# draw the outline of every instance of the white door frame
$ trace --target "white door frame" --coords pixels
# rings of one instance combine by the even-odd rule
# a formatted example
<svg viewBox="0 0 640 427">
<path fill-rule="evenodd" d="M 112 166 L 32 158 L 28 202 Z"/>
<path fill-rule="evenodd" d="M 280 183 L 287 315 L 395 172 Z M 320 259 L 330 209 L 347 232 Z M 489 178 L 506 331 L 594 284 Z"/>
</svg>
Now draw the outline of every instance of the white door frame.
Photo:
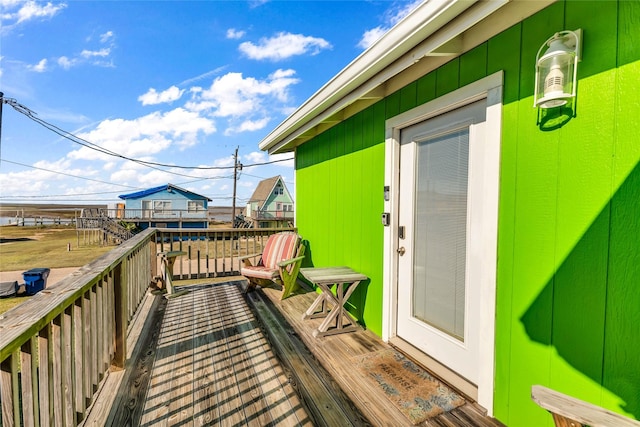
<svg viewBox="0 0 640 427">
<path fill-rule="evenodd" d="M 480 214 L 489 226 L 484 227 L 482 246 L 485 267 L 481 273 L 480 329 L 482 333 L 479 357 L 478 403 L 486 409 L 489 415 L 493 415 L 493 395 L 495 348 L 495 309 L 497 254 L 497 241 L 500 151 L 502 120 L 502 98 L 503 72 L 500 71 L 427 103 L 392 118 L 386 121 L 385 150 L 385 185 L 390 187 L 388 200 L 384 202 L 384 211 L 390 213 L 390 222 L 384 231 L 383 296 L 382 338 L 385 342 L 396 336 L 398 260 L 397 256 L 398 242 L 400 130 L 406 127 L 481 99 L 487 98 L 486 125 L 487 149 L 484 155 L 485 166 L 483 179 L 489 184 L 483 198 L 486 202 Z"/>
</svg>

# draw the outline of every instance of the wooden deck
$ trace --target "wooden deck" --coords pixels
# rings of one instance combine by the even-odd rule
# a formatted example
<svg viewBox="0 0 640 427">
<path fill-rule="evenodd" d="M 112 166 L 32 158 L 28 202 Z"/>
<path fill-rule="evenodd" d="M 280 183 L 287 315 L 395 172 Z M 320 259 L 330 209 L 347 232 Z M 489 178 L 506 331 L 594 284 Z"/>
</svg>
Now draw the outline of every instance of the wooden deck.
<svg viewBox="0 0 640 427">
<path fill-rule="evenodd" d="M 315 361 L 326 370 L 335 383 L 355 406 L 368 420 L 372 425 L 397 426 L 408 426 L 412 425 L 406 416 L 399 411 L 384 395 L 378 388 L 370 387 L 371 383 L 363 372 L 356 368 L 353 362 L 365 355 L 392 348 L 368 330 L 316 338 L 312 335 L 314 329 L 318 327 L 322 319 L 302 319 L 302 315 L 317 297 L 316 293 L 303 288 L 295 295 L 282 301 L 279 299 L 281 291 L 270 288 L 263 288 L 258 292 L 249 294 L 249 302 L 257 311 L 260 319 L 274 311 L 283 316 L 279 323 L 284 326 L 286 334 L 299 339 L 312 355 Z M 504 425 L 493 418 L 485 416 L 484 410 L 475 403 L 468 402 L 458 408 L 418 424 L 424 427 L 467 427 L 471 426 L 490 427 L 499 427 Z"/>
<path fill-rule="evenodd" d="M 280 291 L 267 288 L 243 295 L 240 289 L 243 281 L 229 281 L 211 285 L 197 285 L 181 288 L 185 293 L 169 299 L 157 296 L 159 303 L 146 322 L 151 324 L 150 333 L 144 333 L 131 362 L 135 366 L 117 391 L 106 424 L 112 426 L 135 425 L 147 426 L 168 425 L 263 426 L 365 426 L 369 425 L 410 426 L 410 422 L 380 391 L 368 386 L 363 374 L 352 365 L 353 358 L 390 347 L 370 332 L 361 331 L 316 339 L 311 334 L 321 319 L 301 320 L 302 314 L 315 298 L 315 292 L 303 291 L 283 301 L 279 300 Z M 484 416 L 481 409 L 473 403 L 467 403 L 455 410 L 423 422 L 420 426 L 502 426 L 499 422 Z"/>
<path fill-rule="evenodd" d="M 255 317 L 246 303 L 237 282 L 227 282 L 214 285 L 188 287 L 186 293 L 164 300 L 158 309 L 158 319 L 154 321 L 159 333 L 149 334 L 128 381 L 123 382 L 108 418 L 107 425 L 116 426 L 132 425 L 151 426 L 215 425 L 220 426 L 313 426 L 312 421 L 302 405 L 293 387 L 273 352 Z"/>
</svg>

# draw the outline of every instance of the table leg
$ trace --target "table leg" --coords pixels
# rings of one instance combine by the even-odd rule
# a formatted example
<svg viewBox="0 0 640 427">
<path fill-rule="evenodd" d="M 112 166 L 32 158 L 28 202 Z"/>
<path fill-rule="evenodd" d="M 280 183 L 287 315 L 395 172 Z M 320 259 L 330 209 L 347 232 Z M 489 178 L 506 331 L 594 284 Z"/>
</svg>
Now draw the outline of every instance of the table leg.
<svg viewBox="0 0 640 427">
<path fill-rule="evenodd" d="M 334 305 L 325 319 L 313 333 L 313 337 L 323 336 L 358 330 L 360 327 L 357 322 L 344 307 L 344 305 L 359 283 L 359 281 L 350 284 L 345 295 L 344 290 L 344 283 L 338 283 L 335 297 L 327 286 L 326 293 L 325 304 L 331 301 Z M 344 320 L 345 316 L 351 323 L 346 327 L 344 325 Z M 331 322 L 335 325 L 333 329 L 328 329 Z"/>
<path fill-rule="evenodd" d="M 167 292 L 170 295 L 174 293 L 173 282 L 172 284 L 173 263 L 174 259 L 170 258 L 164 258 L 163 261 L 163 265 L 165 266 L 165 270 L 164 272 L 165 276 L 165 280 Z"/>
<path fill-rule="evenodd" d="M 323 289 L 322 292 L 318 295 L 316 299 L 303 315 L 302 320 L 309 318 L 314 318 L 323 317 L 327 315 L 328 313 L 325 293 Z M 319 305 L 321 305 L 321 311 L 316 313 L 316 310 Z"/>
</svg>

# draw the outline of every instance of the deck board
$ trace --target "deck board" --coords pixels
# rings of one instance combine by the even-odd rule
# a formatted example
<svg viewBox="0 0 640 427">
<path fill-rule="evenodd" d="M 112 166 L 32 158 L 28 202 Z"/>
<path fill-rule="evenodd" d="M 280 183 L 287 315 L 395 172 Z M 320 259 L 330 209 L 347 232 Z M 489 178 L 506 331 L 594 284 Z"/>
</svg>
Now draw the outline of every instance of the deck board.
<svg viewBox="0 0 640 427">
<path fill-rule="evenodd" d="M 295 334 L 299 337 L 313 354 L 318 362 L 334 379 L 339 386 L 373 425 L 411 426 L 410 422 L 384 395 L 380 390 L 372 387 L 362 372 L 355 368 L 355 360 L 367 354 L 390 348 L 389 344 L 383 342 L 375 335 L 367 330 L 316 338 L 312 334 L 314 329 L 318 327 L 322 319 L 302 319 L 302 315 L 315 299 L 316 293 L 304 288 L 285 300 L 280 300 L 281 291 L 270 287 L 266 287 L 257 291 L 275 307 L 283 315 Z M 462 406 L 442 415 L 429 419 L 420 425 L 424 426 L 442 426 L 465 427 L 473 426 L 494 427 L 503 427 L 502 423 L 484 415 L 483 410 L 475 402 L 467 402 Z"/>
<path fill-rule="evenodd" d="M 122 412 L 122 405 L 139 405 L 139 409 L 128 407 L 127 425 L 156 426 L 250 426 L 256 425 L 289 426 L 313 426 L 312 422 L 269 344 L 257 320 L 246 303 L 237 282 L 230 281 L 213 285 L 200 285 L 182 288 L 188 292 L 167 300 L 156 326 L 159 330 L 154 352 L 148 351 L 146 355 L 152 354 L 153 364 L 132 364 L 151 371 L 148 375 L 131 375 L 132 381 L 147 377 L 146 399 L 123 399 L 110 410 L 114 413 Z M 125 396 L 140 384 L 123 384 L 119 393 Z M 122 419 L 111 415 L 109 425 L 120 425 Z"/>
<path fill-rule="evenodd" d="M 330 336 L 318 339 L 312 336 L 313 329 L 319 325 L 322 319 L 300 319 L 315 297 L 314 292 L 301 292 L 281 302 L 279 290 L 265 288 L 251 293 L 249 299 L 240 292 L 243 281 L 230 281 L 210 285 L 196 285 L 180 288 L 186 292 L 163 301 L 154 316 L 150 316 L 153 334 L 147 333 L 141 355 L 143 362 L 129 361 L 132 370 L 129 383 L 123 382 L 117 393 L 120 397 L 111 409 L 108 426 L 125 425 L 158 426 L 256 426 L 411 425 L 408 419 L 377 389 L 370 386 L 359 369 L 354 369 L 354 361 L 361 356 L 390 347 L 367 330 Z M 424 421 L 424 426 L 502 426 L 499 422 L 484 416 L 482 409 L 470 402 L 444 415 Z M 309 384 L 295 383 L 296 379 L 309 380 Z M 291 369 L 300 371 L 301 376 L 292 375 Z M 126 416 L 113 416 L 126 410 Z M 272 332 L 277 328 L 279 334 L 274 338 Z M 318 383 L 313 377 L 324 378 Z M 283 356 L 290 359 L 284 363 Z"/>
</svg>

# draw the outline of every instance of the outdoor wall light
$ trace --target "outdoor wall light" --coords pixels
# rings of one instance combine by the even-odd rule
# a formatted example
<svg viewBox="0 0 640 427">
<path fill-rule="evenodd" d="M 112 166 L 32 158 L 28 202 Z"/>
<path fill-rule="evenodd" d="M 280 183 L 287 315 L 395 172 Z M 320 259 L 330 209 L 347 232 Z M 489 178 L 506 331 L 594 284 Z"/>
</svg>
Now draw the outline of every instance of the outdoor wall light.
<svg viewBox="0 0 640 427">
<path fill-rule="evenodd" d="M 574 31 L 562 31 L 555 34 L 544 43 L 537 52 L 536 61 L 534 106 L 546 109 L 565 105 L 568 101 L 576 96 L 577 78 L 577 64 L 580 58 L 581 29 Z"/>
</svg>

